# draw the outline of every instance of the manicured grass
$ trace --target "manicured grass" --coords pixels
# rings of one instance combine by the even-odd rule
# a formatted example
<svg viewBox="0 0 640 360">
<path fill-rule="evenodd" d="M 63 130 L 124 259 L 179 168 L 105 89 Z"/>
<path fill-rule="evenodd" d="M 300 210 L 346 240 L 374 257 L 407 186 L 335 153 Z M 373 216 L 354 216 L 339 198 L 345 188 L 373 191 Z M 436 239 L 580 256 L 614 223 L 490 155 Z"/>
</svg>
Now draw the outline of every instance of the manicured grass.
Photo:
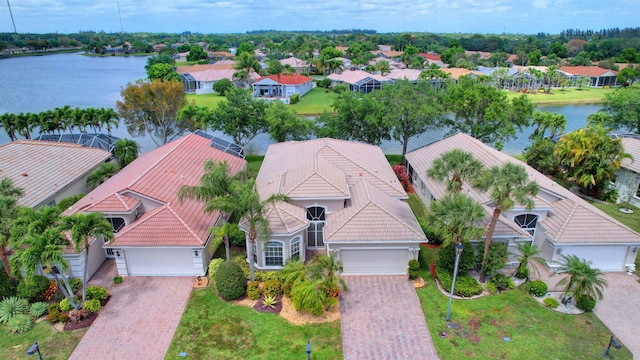
<svg viewBox="0 0 640 360">
<path fill-rule="evenodd" d="M 188 103 L 194 102 L 198 106 L 205 106 L 210 108 L 214 110 L 221 101 L 227 101 L 225 97 L 220 95 L 217 93 L 212 93 L 208 94 L 199 95 L 191 94 L 186 94 Z"/>
<path fill-rule="evenodd" d="M 469 358 L 476 359 L 591 359 L 602 358 L 611 334 L 610 330 L 591 312 L 580 315 L 567 315 L 553 311 L 542 306 L 527 293 L 525 285 L 520 288 L 473 300 L 454 300 L 451 315 L 451 321 L 459 325 L 459 329 L 448 329 L 445 319 L 449 299 L 438 291 L 428 271 L 422 271 L 421 275 L 427 280 L 428 285 L 417 291 L 433 341 L 441 360 Z M 620 350 L 611 350 L 610 359 L 632 359 L 632 354 L 624 347 Z M 441 332 L 448 332 L 448 338 L 442 339 L 437 335 Z M 510 337 L 510 342 L 503 341 L 503 337 Z"/>
<path fill-rule="evenodd" d="M 186 359 L 304 359 L 307 340 L 312 343 L 312 358 L 317 359 L 342 359 L 340 321 L 335 321 L 330 323 L 300 326 L 296 326 L 275 314 L 259 313 L 251 308 L 224 302 L 218 298 L 211 286 L 201 290 L 194 290 L 189 301 L 165 358 L 170 359 L 184 359 L 178 356 L 180 352 L 187 352 Z"/>
<path fill-rule="evenodd" d="M 176 67 L 181 66 L 191 66 L 196 64 L 198 62 L 196 61 L 185 61 L 183 62 L 176 62 L 175 65 Z"/>
<path fill-rule="evenodd" d="M 0 359 L 23 359 L 28 358 L 26 352 L 37 340 L 41 352 L 44 359 L 68 359 L 70 355 L 76 347 L 88 329 L 82 329 L 66 332 L 58 332 L 47 322 L 46 321 L 35 324 L 33 328 L 24 334 L 11 334 L 7 332 L 5 326 L 0 326 Z"/>
<path fill-rule="evenodd" d="M 568 88 L 563 90 L 559 89 L 552 89 L 551 94 L 539 93 L 531 94 L 527 94 L 527 97 L 535 104 L 565 104 L 588 103 L 599 103 L 603 101 L 605 94 L 612 92 L 614 89 L 592 88 L 584 88 L 580 89 L 574 88 Z M 510 99 L 517 96 L 521 95 L 521 94 L 509 91 L 506 91 L 507 95 Z"/>
<path fill-rule="evenodd" d="M 386 158 L 390 165 L 393 166 L 397 164 L 400 164 L 402 160 L 402 155 L 385 155 Z"/>
<path fill-rule="evenodd" d="M 408 199 L 408 203 L 415 216 L 418 218 L 423 218 L 427 216 L 428 211 L 426 207 L 422 201 L 417 194 L 413 193 L 414 194 L 408 194 L 409 198 Z"/>
<path fill-rule="evenodd" d="M 264 156 L 246 156 L 245 159 L 247 162 L 247 172 L 249 177 L 256 177 L 258 173 L 264 159 Z"/>
<path fill-rule="evenodd" d="M 300 101 L 296 104 L 291 105 L 291 107 L 298 115 L 316 115 L 321 114 L 326 111 L 330 112 L 334 111 L 331 105 L 337 96 L 337 94 L 331 91 L 325 93 L 325 89 L 316 87 L 300 98 Z"/>
</svg>

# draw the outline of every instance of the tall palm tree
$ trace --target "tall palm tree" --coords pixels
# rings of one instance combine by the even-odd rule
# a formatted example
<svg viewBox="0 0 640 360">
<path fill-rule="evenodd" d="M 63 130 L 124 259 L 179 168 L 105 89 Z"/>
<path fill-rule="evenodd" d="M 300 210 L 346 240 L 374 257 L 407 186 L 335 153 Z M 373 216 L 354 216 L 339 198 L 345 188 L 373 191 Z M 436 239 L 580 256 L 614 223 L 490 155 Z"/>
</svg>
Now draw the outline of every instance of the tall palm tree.
<svg viewBox="0 0 640 360">
<path fill-rule="evenodd" d="M 260 69 L 260 65 L 258 61 L 254 56 L 247 52 L 242 52 L 236 59 L 236 63 L 234 67 L 237 70 L 245 70 L 247 75 L 248 80 L 252 70 L 259 74 Z M 249 82 L 247 79 L 247 84 Z"/>
<path fill-rule="evenodd" d="M 16 115 L 11 113 L 5 113 L 0 116 L 0 124 L 4 129 L 11 141 L 17 140 L 16 133 L 17 132 Z"/>
<path fill-rule="evenodd" d="M 265 237 L 270 234 L 270 230 L 268 222 L 264 215 L 270 206 L 277 202 L 290 200 L 287 196 L 282 194 L 274 194 L 266 199 L 261 199 L 255 187 L 255 179 L 248 179 L 246 182 L 234 181 L 230 184 L 230 190 L 228 195 L 216 197 L 209 200 L 205 206 L 205 211 L 219 210 L 229 214 L 242 214 L 241 227 L 246 226 L 248 230 L 249 245 L 247 249 L 250 267 L 250 280 L 254 281 L 255 266 L 253 260 L 253 247 L 259 235 Z"/>
<path fill-rule="evenodd" d="M 551 112 L 544 112 L 537 110 L 533 112 L 532 121 L 532 125 L 537 126 L 530 138 L 531 139 L 537 138 L 541 139 L 545 137 L 545 132 L 549 131 L 548 139 L 553 139 L 556 134 L 564 132 L 567 122 L 564 114 L 562 114 Z"/>
<path fill-rule="evenodd" d="M 123 168 L 132 162 L 138 157 L 140 149 L 140 145 L 133 140 L 125 138 L 116 141 L 114 145 L 114 156 L 117 161 L 119 166 Z"/>
<path fill-rule="evenodd" d="M 443 198 L 431 202 L 426 219 L 427 223 L 431 224 L 439 234 L 443 236 L 445 244 L 451 243 L 460 244 L 465 240 L 478 239 L 483 235 L 484 228 L 475 226 L 485 215 L 484 207 L 467 195 L 459 192 L 447 193 Z"/>
<path fill-rule="evenodd" d="M 90 244 L 93 238 L 98 236 L 103 239 L 113 239 L 114 235 L 112 225 L 98 212 L 85 214 L 79 213 L 61 218 L 61 230 L 68 230 L 76 251 L 80 251 L 84 246 L 85 252 L 85 264 L 83 274 L 83 279 L 82 302 L 86 301 L 87 266 L 88 267 Z"/>
<path fill-rule="evenodd" d="M 117 113 L 114 109 L 110 108 L 101 108 L 96 110 L 97 119 L 100 130 L 103 126 L 106 129 L 108 134 L 111 134 L 112 129 L 119 127 L 119 117 Z"/>
<path fill-rule="evenodd" d="M 206 159 L 204 166 L 204 173 L 200 179 L 199 184 L 194 186 L 185 185 L 180 188 L 178 194 L 179 200 L 190 199 L 205 203 L 205 211 L 211 212 L 216 210 L 221 210 L 223 218 L 228 221 L 232 214 L 222 210 L 214 208 L 208 209 L 207 205 L 209 201 L 215 198 L 229 196 L 231 191 L 231 184 L 242 179 L 243 173 L 232 174 L 227 162 L 215 162 L 210 159 Z M 225 228 L 223 232 L 223 236 L 225 248 L 226 259 L 230 261 L 230 247 L 228 233 L 229 228 Z M 237 213 L 238 217 L 244 215 Z"/>
<path fill-rule="evenodd" d="M 564 295 L 571 293 L 577 298 L 588 296 L 594 299 L 602 300 L 602 289 L 608 285 L 607 281 L 603 277 L 603 272 L 596 268 L 591 268 L 591 262 L 584 259 L 580 259 L 575 255 L 562 255 L 563 261 L 562 265 L 558 268 L 557 272 L 566 274 L 569 276 L 564 278 L 557 284 L 562 285 L 566 284 Z"/>
<path fill-rule="evenodd" d="M 488 193 L 491 203 L 494 208 L 493 215 L 486 233 L 484 251 L 480 277 L 482 283 L 485 279 L 484 271 L 494 230 L 500 216 L 503 211 L 508 211 L 514 207 L 516 203 L 521 204 L 528 210 L 532 209 L 534 205 L 533 197 L 538 193 L 539 187 L 535 181 L 529 181 L 526 169 L 522 166 L 511 162 L 507 162 L 501 166 L 494 166 L 482 172 L 474 181 L 475 187 Z"/>
<path fill-rule="evenodd" d="M 102 164 L 95 170 L 90 173 L 87 177 L 86 183 L 89 188 L 93 189 L 97 187 L 108 179 L 112 177 L 119 172 L 121 168 L 118 164 L 112 162 L 108 162 Z"/>
<path fill-rule="evenodd" d="M 427 176 L 439 182 L 446 182 L 447 186 L 447 191 L 458 192 L 462 189 L 463 182 L 472 180 L 482 171 L 483 167 L 482 163 L 476 159 L 472 154 L 459 149 L 454 149 L 444 153 L 435 160 L 432 165 L 427 171 Z"/>
<path fill-rule="evenodd" d="M 13 222 L 17 217 L 19 212 L 19 208 L 16 198 L 7 196 L 0 195 L 0 259 L 2 262 L 6 272 L 9 277 L 13 278 L 8 256 L 8 250 L 11 245 L 11 229 Z"/>
<path fill-rule="evenodd" d="M 18 113 L 15 117 L 16 132 L 20 135 L 26 139 L 30 139 L 30 133 L 32 129 L 33 124 L 29 123 L 29 113 Z"/>
<path fill-rule="evenodd" d="M 283 96 L 283 87 L 280 81 L 283 74 L 291 74 L 295 72 L 295 69 L 289 65 L 284 65 L 277 60 L 274 59 L 267 62 L 268 67 L 266 68 L 268 74 L 272 75 L 276 75 L 279 86 L 277 96 L 279 98 Z"/>
</svg>

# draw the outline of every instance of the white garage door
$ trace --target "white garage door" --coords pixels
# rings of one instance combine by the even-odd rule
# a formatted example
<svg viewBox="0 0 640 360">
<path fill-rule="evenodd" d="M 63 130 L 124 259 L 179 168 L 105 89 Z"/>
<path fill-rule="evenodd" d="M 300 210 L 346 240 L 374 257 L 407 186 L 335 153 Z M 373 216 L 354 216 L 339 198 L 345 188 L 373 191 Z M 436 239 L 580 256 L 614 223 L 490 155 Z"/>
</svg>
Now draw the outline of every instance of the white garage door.
<svg viewBox="0 0 640 360">
<path fill-rule="evenodd" d="M 577 247 L 564 247 L 562 254 L 570 254 L 575 255 L 580 258 L 585 259 L 592 262 L 592 267 L 597 268 L 603 271 L 624 271 L 624 263 L 628 246 L 579 246 Z"/>
<path fill-rule="evenodd" d="M 194 274 L 193 253 L 190 249 L 126 249 L 124 252 L 128 271 L 130 276 L 181 276 Z"/>
<path fill-rule="evenodd" d="M 340 258 L 344 267 L 343 275 L 403 275 L 407 273 L 409 254 L 408 249 L 372 249 L 360 248 L 356 249 L 340 248 Z"/>
</svg>

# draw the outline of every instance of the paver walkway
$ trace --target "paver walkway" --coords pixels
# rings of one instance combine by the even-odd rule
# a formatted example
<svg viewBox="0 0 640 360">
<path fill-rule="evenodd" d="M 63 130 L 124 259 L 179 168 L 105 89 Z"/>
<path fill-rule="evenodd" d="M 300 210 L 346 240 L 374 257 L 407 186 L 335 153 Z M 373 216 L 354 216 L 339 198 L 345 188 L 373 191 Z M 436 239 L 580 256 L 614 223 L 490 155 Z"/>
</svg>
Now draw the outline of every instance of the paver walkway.
<svg viewBox="0 0 640 360">
<path fill-rule="evenodd" d="M 364 359 L 370 360 L 381 359 L 388 359 L 392 360 L 401 359 L 438 359 L 415 289 L 405 276 L 344 276 L 350 290 L 341 294 L 340 304 L 343 352 L 345 360 Z"/>
<path fill-rule="evenodd" d="M 640 335 L 637 330 L 640 323 L 640 284 L 637 276 L 624 273 L 605 273 L 605 278 L 608 284 L 603 293 L 603 300 L 599 301 L 595 307 L 594 312 L 607 327 L 612 331 L 616 338 L 620 339 L 624 344 L 633 354 L 635 359 L 640 359 Z M 602 343 L 606 345 L 608 338 Z"/>
<path fill-rule="evenodd" d="M 72 359 L 163 359 L 178 325 L 194 284 L 195 277 L 126 277 L 121 285 L 110 286 L 109 292 L 112 296 L 70 357 Z M 100 275 L 98 279 L 90 281 L 89 285 L 100 284 Z M 100 269 L 108 272 L 111 269 Z"/>
</svg>

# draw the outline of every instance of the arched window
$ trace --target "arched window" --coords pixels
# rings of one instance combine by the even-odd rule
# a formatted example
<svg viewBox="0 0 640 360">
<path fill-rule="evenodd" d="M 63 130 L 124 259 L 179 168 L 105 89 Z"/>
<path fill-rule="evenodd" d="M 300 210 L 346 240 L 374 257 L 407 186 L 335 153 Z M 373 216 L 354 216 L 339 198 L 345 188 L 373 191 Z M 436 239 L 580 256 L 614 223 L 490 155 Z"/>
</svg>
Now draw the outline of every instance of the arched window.
<svg viewBox="0 0 640 360">
<path fill-rule="evenodd" d="M 307 232 L 308 238 L 308 247 L 313 248 L 319 248 L 324 246 L 323 237 L 323 230 L 325 223 L 325 208 L 316 206 L 307 208 L 306 218 L 310 221 L 309 227 Z"/>
<path fill-rule="evenodd" d="M 290 247 L 291 259 L 294 260 L 299 260 L 300 258 L 300 245 L 301 241 L 300 237 L 295 237 L 291 242 Z"/>
<path fill-rule="evenodd" d="M 284 263 L 283 255 L 284 257 L 283 247 L 283 243 L 280 241 L 270 241 L 266 244 L 265 253 L 265 266 L 282 266 Z"/>
<path fill-rule="evenodd" d="M 532 214 L 523 214 L 519 215 L 514 218 L 514 222 L 524 230 L 528 232 L 532 235 L 534 235 L 537 222 L 538 218 L 538 215 Z"/>
</svg>

